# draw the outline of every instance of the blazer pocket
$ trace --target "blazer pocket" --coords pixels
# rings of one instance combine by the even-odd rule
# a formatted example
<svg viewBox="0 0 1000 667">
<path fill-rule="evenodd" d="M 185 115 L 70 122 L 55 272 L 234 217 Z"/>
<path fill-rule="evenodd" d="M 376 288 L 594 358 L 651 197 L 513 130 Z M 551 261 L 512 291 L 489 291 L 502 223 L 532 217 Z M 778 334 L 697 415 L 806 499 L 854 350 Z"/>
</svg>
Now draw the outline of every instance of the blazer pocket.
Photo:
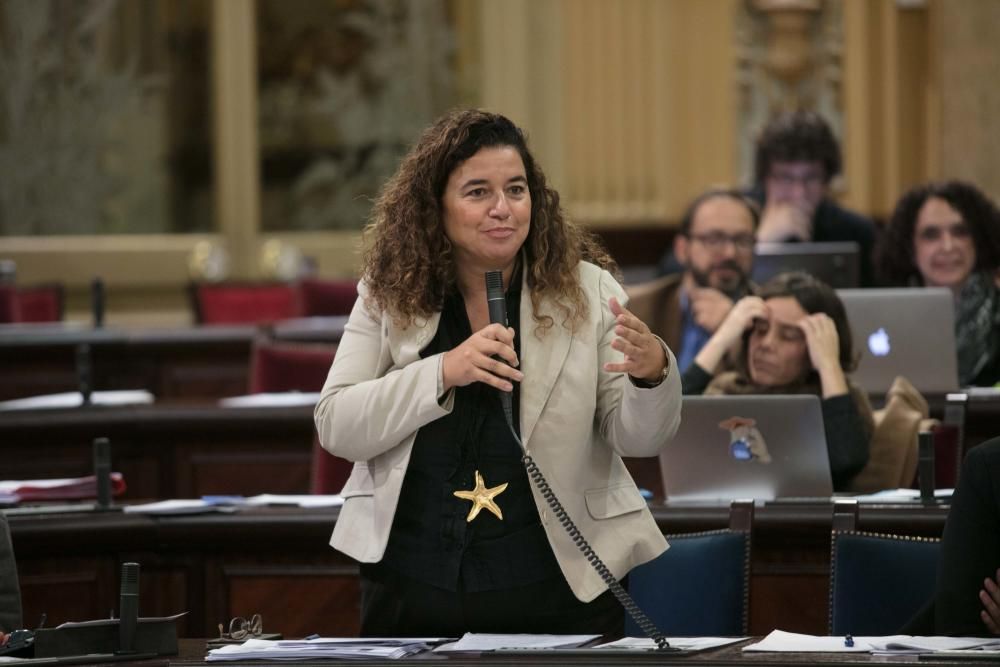
<svg viewBox="0 0 1000 667">
<path fill-rule="evenodd" d="M 370 496 L 374 495 L 374 483 L 370 469 L 366 462 L 356 462 L 351 473 L 340 494 L 345 499 L 358 496 Z"/>
<path fill-rule="evenodd" d="M 585 491 L 585 500 L 589 514 L 595 519 L 606 519 L 641 510 L 646 506 L 646 502 L 632 484 L 620 484 L 612 486 Z"/>
</svg>

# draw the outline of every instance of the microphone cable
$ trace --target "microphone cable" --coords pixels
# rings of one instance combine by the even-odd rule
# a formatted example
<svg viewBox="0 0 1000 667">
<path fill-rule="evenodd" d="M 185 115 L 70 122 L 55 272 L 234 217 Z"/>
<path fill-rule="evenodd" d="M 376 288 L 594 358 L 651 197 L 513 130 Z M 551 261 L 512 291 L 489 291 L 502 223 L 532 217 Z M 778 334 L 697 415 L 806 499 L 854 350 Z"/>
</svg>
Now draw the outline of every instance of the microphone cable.
<svg viewBox="0 0 1000 667">
<path fill-rule="evenodd" d="M 671 646 L 665 636 L 641 609 L 630 595 L 620 584 L 577 527 L 546 480 L 543 473 L 530 455 L 525 453 L 521 460 L 527 470 L 529 477 L 573 542 L 605 583 L 624 609 L 646 635 L 657 644 L 656 650 L 666 652 L 680 650 Z M 500 392 L 502 396 L 507 396 L 505 415 L 510 432 L 518 446 L 523 450 L 523 444 L 515 431 L 510 410 L 510 396 L 505 392 Z"/>
<path fill-rule="evenodd" d="M 611 591 L 623 608 L 649 638 L 655 642 L 657 652 L 675 652 L 680 650 L 671 646 L 665 636 L 639 607 L 590 545 L 569 515 L 548 483 L 539 467 L 525 450 L 513 424 L 512 397 L 510 393 L 498 390 L 506 422 L 512 436 L 520 449 L 525 452 L 521 459 L 531 480 L 573 542 Z M 491 323 L 499 323 L 507 327 L 506 300 L 503 291 L 501 271 L 490 271 L 485 273 L 487 300 Z"/>
</svg>

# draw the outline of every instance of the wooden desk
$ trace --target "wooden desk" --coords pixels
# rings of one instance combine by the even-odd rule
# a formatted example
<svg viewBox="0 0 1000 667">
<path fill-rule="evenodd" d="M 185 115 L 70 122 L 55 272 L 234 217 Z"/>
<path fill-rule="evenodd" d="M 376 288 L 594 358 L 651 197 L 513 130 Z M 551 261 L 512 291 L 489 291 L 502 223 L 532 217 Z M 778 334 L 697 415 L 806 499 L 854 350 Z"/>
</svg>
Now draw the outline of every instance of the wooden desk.
<svg viewBox="0 0 1000 667">
<path fill-rule="evenodd" d="M 857 667 L 861 665 L 947 665 L 951 667 L 971 666 L 983 664 L 982 660 L 936 660 L 920 659 L 917 655 L 877 656 L 861 653 L 842 654 L 794 653 L 742 653 L 742 647 L 753 642 L 756 637 L 733 645 L 684 656 L 651 653 L 645 654 L 625 654 L 611 650 L 569 655 L 557 652 L 546 655 L 438 654 L 426 653 L 399 660 L 366 659 L 358 663 L 375 667 L 397 667 L 401 664 L 416 664 L 426 667 L 480 667 L 484 665 L 510 666 L 567 667 L 578 666 L 623 667 L 635 665 L 653 665 L 671 667 L 682 667 L 694 664 L 700 667 L 790 667 L 809 664 L 818 664 L 830 667 Z M 206 661 L 207 644 L 205 639 L 179 639 L 178 654 L 143 660 L 129 660 L 110 663 L 90 663 L 125 667 L 166 667 L 170 666 L 201 667 L 221 664 Z M 323 667 L 346 663 L 327 660 L 296 660 L 286 664 Z M 260 665 L 262 662 L 239 662 L 234 664 Z"/>
<path fill-rule="evenodd" d="M 140 607 L 144 616 L 190 611 L 180 623 L 181 636 L 202 637 L 217 635 L 217 624 L 238 615 L 263 614 L 265 629 L 296 637 L 317 633 L 327 636 L 353 636 L 358 632 L 360 594 L 356 563 L 327 545 L 339 510 L 268 509 L 209 515 L 154 517 L 109 512 L 103 513 L 8 516 L 20 574 L 25 621 L 30 625 L 47 612 L 49 626 L 65 621 L 103 617 L 117 605 L 119 563 L 132 559 L 142 565 Z M 774 628 L 816 634 L 826 634 L 832 505 L 766 505 L 756 509 L 753 530 L 750 603 L 750 633 L 761 636 Z M 940 536 L 948 508 L 897 505 L 861 507 L 858 527 L 863 530 Z M 660 528 L 667 534 L 725 527 L 728 521 L 728 507 L 669 507 L 656 504 L 652 510 Z"/>
<path fill-rule="evenodd" d="M 0 442 L 4 442 L 4 479 L 26 479 L 85 476 L 93 473 L 92 439 L 102 436 L 110 438 L 113 469 L 123 473 L 128 488 L 123 498 L 137 500 L 198 497 L 208 494 L 308 493 L 314 427 L 311 406 L 262 408 L 229 408 L 212 405 L 151 405 L 127 407 L 93 407 L 59 410 L 16 411 L 0 413 Z"/>
<path fill-rule="evenodd" d="M 337 343 L 342 335 L 347 317 L 323 317 L 286 320 L 270 326 L 222 325 L 151 329 L 90 328 L 70 323 L 0 325 L 0 400 L 77 390 L 76 349 L 79 344 L 90 345 L 92 365 L 92 385 L 95 390 L 146 389 L 161 399 L 219 398 L 247 392 L 251 343 L 260 335 L 291 341 Z"/>
<path fill-rule="evenodd" d="M 921 660 L 917 655 L 904 655 L 888 657 L 859 653 L 743 653 L 741 648 L 754 640 L 747 640 L 737 644 L 684 656 L 665 654 L 621 655 L 609 650 L 585 655 L 518 656 L 472 655 L 450 655 L 422 654 L 401 660 L 364 660 L 361 664 L 377 667 L 397 667 L 401 664 L 413 663 L 425 667 L 481 667 L 485 665 L 510 666 L 568 667 L 576 665 L 591 667 L 621 667 L 635 665 L 654 665 L 670 667 L 696 665 L 700 667 L 788 667 L 811 664 L 825 665 L 829 667 L 868 665 L 946 665 L 952 667 L 982 665 L 983 661 Z M 168 657 L 168 664 L 191 666 L 213 664 L 204 660 L 206 653 L 205 640 L 188 639 L 179 641 L 179 655 Z M 328 660 L 296 661 L 292 665 L 314 665 L 328 667 L 332 664 L 344 664 Z M 143 667 L 156 663 L 142 662 Z"/>
</svg>

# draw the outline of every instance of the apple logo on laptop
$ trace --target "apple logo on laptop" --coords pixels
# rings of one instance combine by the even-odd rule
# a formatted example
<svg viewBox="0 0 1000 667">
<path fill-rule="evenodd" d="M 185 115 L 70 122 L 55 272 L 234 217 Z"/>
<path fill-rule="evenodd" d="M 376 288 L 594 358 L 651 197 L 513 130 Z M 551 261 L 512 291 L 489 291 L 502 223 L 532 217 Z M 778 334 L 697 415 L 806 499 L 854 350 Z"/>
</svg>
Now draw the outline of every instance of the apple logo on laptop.
<svg viewBox="0 0 1000 667">
<path fill-rule="evenodd" d="M 868 347 L 872 354 L 879 357 L 889 355 L 891 348 L 889 334 L 881 327 L 868 337 Z"/>
</svg>

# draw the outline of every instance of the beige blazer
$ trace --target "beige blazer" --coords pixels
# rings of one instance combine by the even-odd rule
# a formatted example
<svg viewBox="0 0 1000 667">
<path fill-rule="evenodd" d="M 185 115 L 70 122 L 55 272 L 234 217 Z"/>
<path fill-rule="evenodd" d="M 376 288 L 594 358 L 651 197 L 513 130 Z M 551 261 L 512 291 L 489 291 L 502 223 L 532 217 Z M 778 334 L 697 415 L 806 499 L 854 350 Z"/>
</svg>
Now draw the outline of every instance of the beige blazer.
<svg viewBox="0 0 1000 667">
<path fill-rule="evenodd" d="M 602 363 L 621 360 L 621 354 L 611 348 L 615 320 L 606 302 L 611 295 L 625 303 L 625 293 L 609 273 L 584 262 L 577 268 L 590 308 L 589 317 L 572 336 L 560 325 L 561 317 L 551 303 L 542 304 L 542 311 L 552 316 L 557 324 L 540 340 L 535 334 L 527 285 L 519 308 L 522 326 L 520 363 L 525 378 L 521 386 L 520 430 L 525 450 L 533 457 L 568 513 L 617 579 L 623 577 L 632 567 L 657 557 L 667 546 L 620 456 L 654 457 L 674 436 L 680 421 L 681 388 L 674 357 L 668 350 L 669 374 L 655 389 L 636 388 L 623 374 L 603 372 Z M 451 412 L 455 392 L 442 392 L 441 353 L 421 360 L 419 351 L 429 343 L 439 325 L 439 314 L 403 330 L 384 314 L 370 312 L 363 303 L 367 290 L 363 282 L 314 415 L 321 443 L 330 452 L 356 462 L 342 493 L 345 499 L 330 544 L 360 562 L 378 562 L 384 554 L 417 429 Z M 580 552 L 534 487 L 535 504 L 550 544 L 568 584 L 581 601 L 591 601 L 607 587 Z"/>
</svg>

